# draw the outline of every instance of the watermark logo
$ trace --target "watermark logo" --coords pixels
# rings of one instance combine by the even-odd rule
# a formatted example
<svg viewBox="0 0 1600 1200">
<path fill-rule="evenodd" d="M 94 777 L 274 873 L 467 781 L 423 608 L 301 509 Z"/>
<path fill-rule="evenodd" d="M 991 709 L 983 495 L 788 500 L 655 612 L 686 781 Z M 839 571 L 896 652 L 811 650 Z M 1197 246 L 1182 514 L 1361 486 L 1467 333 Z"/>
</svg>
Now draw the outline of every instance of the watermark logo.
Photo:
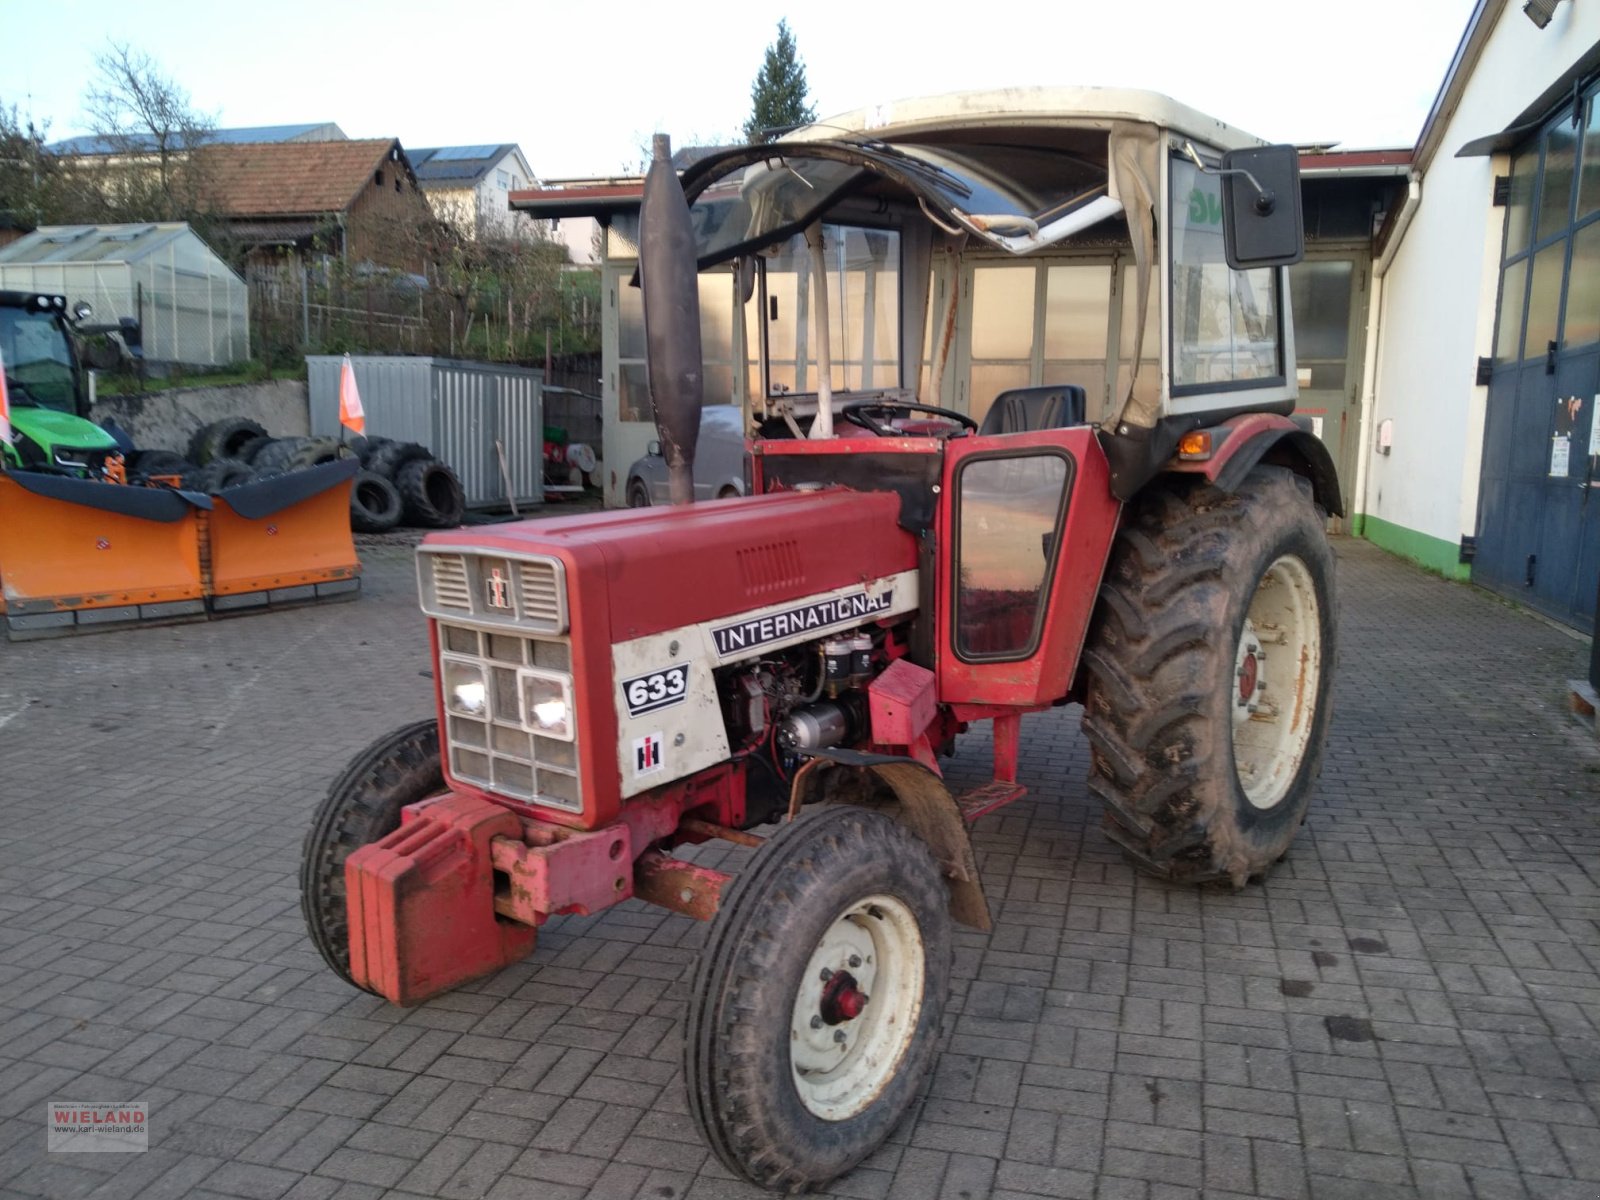
<svg viewBox="0 0 1600 1200">
<path fill-rule="evenodd" d="M 50 1101 L 47 1112 L 47 1151 L 54 1153 L 85 1152 L 142 1152 L 148 1149 L 148 1105 L 142 1101 L 114 1102 Z"/>
</svg>

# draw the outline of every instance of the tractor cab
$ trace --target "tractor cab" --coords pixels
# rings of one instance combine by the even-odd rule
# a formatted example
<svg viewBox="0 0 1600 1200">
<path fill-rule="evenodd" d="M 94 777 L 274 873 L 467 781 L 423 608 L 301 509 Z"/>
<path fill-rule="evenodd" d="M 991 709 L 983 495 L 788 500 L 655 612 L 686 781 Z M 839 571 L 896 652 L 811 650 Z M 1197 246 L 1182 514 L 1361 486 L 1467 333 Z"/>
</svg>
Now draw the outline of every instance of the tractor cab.
<svg viewBox="0 0 1600 1200">
<path fill-rule="evenodd" d="M 732 290 L 733 346 L 706 353 L 707 363 L 732 357 L 729 376 L 708 365 L 705 402 L 738 401 L 758 438 L 863 436 L 887 424 L 918 433 L 939 407 L 965 415 L 986 434 L 1090 424 L 1105 434 L 1119 494 L 1128 497 L 1174 453 L 1181 434 L 1240 411 L 1291 413 L 1297 389 L 1286 266 L 1300 258 L 1302 242 L 1297 160 L 1292 147 L 1272 147 L 1162 96 L 1093 88 L 974 93 L 878 106 L 816 124 L 770 144 L 734 148 L 698 161 L 681 176 L 694 232 L 703 319 Z"/>
<path fill-rule="evenodd" d="M 110 477 L 116 473 L 120 447 L 113 436 L 90 419 L 86 380 L 75 340 L 79 335 L 116 333 L 131 350 L 139 346 L 137 323 L 129 320 L 115 327 L 93 327 L 85 324 L 93 314 L 89 306 L 81 302 L 69 316 L 64 295 L 0 290 L 0 362 L 3 362 L 13 436 L 11 445 L 0 444 L 0 467 L 95 479 Z"/>
<path fill-rule="evenodd" d="M 751 494 L 827 485 L 899 493 L 902 525 L 930 547 L 922 598 L 917 660 L 936 673 L 940 695 L 961 704 L 1041 705 L 1067 693 L 1121 505 L 1178 456 L 1180 439 L 1225 441 L 1235 414 L 1290 414 L 1297 393 L 1286 267 L 1301 255 L 1298 167 L 1293 147 L 1271 147 L 1165 98 L 1137 92 L 1074 89 L 977 94 L 878 107 L 823 122 L 773 143 L 735 148 L 699 161 L 682 175 L 701 286 L 722 271 L 744 316 Z M 1005 293 L 1021 290 L 1028 328 L 1006 328 Z"/>
</svg>

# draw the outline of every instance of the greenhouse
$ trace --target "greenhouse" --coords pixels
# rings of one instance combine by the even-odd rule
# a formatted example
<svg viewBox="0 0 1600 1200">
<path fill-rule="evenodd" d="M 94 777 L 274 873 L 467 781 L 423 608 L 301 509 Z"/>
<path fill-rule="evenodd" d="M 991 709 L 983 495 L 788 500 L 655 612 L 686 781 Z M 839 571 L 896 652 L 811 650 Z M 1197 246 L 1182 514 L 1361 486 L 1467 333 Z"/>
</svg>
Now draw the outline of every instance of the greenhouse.
<svg viewBox="0 0 1600 1200">
<path fill-rule="evenodd" d="M 65 294 L 69 308 L 82 301 L 94 307 L 93 323 L 113 323 L 124 317 L 135 317 L 142 324 L 144 353 L 148 360 L 193 365 L 227 365 L 249 357 L 247 284 L 185 223 L 141 223 L 114 225 L 45 226 L 0 249 L 0 289 Z"/>
</svg>

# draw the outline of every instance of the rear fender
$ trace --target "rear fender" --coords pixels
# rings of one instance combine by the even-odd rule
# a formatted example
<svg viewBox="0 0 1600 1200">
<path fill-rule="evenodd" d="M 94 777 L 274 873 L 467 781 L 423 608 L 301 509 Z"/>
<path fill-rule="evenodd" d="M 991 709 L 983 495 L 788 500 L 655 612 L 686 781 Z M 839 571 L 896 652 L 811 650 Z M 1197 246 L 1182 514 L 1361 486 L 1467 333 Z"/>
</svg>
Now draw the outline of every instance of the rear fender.
<svg viewBox="0 0 1600 1200">
<path fill-rule="evenodd" d="M 871 806 L 881 790 L 877 785 L 889 788 L 898 804 L 898 811 L 887 812 L 925 843 L 940 866 L 949 889 L 951 917 L 962 924 L 987 933 L 993 925 L 969 836 L 955 799 L 938 776 L 916 760 L 833 749 L 821 752 L 798 772 L 792 785 L 790 816 L 796 815 L 804 803 L 823 801 Z"/>
<path fill-rule="evenodd" d="M 1331 516 L 1345 516 L 1335 464 L 1322 441 L 1286 416 L 1252 412 L 1194 432 L 1211 434 L 1211 450 L 1206 458 L 1173 457 L 1162 473 L 1197 474 L 1226 492 L 1237 490 L 1252 468 L 1264 461 L 1289 468 L 1310 480 L 1317 503 Z"/>
</svg>

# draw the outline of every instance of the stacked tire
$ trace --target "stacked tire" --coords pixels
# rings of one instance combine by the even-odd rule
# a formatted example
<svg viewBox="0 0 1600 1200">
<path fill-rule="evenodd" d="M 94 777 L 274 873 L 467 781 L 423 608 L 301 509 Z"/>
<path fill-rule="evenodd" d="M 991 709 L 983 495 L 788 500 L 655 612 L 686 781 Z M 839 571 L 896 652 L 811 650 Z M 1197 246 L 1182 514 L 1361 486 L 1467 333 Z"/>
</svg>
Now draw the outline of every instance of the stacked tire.
<svg viewBox="0 0 1600 1200">
<path fill-rule="evenodd" d="M 426 528 L 453 528 L 461 523 L 465 510 L 464 492 L 458 477 L 452 469 L 437 459 L 427 447 L 417 443 L 374 437 L 359 440 L 358 450 L 364 467 L 357 479 L 353 496 L 360 492 L 363 481 L 382 481 L 395 492 L 399 505 L 397 524 Z"/>
<path fill-rule="evenodd" d="M 394 484 L 383 476 L 367 470 L 361 470 L 353 481 L 351 495 L 351 523 L 354 531 L 366 533 L 384 533 L 396 527 L 402 518 L 402 499 Z"/>
<path fill-rule="evenodd" d="M 453 528 L 461 523 L 465 510 L 464 492 L 457 474 L 422 444 L 379 437 L 300 437 L 274 438 L 257 422 L 244 418 L 225 418 L 199 428 L 190 438 L 187 457 L 168 451 L 148 450 L 130 455 L 129 470 L 139 477 L 176 479 L 183 488 L 211 493 L 254 480 L 274 477 L 345 458 L 358 457 L 362 465 L 351 489 L 351 523 L 356 532 L 383 533 L 402 525 L 430 528 Z"/>
<path fill-rule="evenodd" d="M 190 440 L 188 457 L 198 467 L 208 466 L 213 460 L 224 459 L 249 463 L 245 453 L 248 448 L 251 452 L 268 437 L 264 426 L 252 420 L 243 418 L 226 418 L 208 424 L 195 431 Z"/>
</svg>

